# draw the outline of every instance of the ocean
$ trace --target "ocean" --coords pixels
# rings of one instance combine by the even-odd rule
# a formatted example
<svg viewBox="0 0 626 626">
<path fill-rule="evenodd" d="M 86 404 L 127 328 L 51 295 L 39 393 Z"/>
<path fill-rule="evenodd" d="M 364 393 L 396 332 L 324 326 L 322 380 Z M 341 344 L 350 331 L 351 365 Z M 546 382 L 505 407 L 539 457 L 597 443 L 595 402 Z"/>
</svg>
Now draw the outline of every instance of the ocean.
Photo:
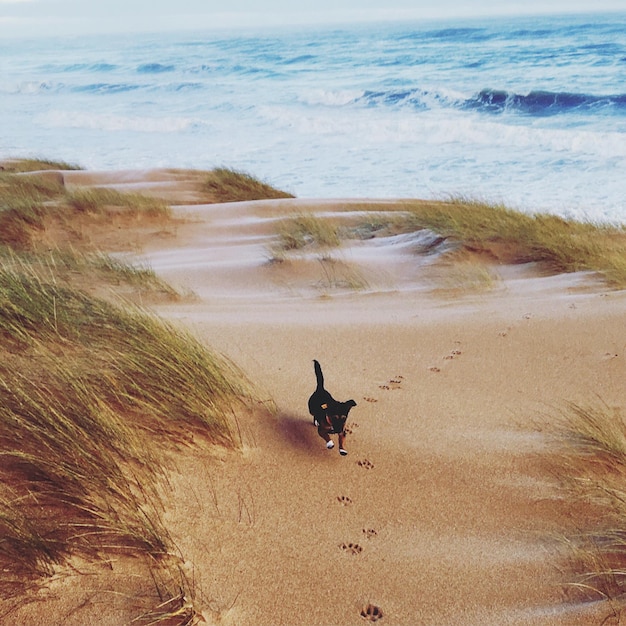
<svg viewBox="0 0 626 626">
<path fill-rule="evenodd" d="M 0 41 L 0 156 L 60 159 L 98 170 L 165 167 L 195 168 L 230 167 L 248 172 L 300 197 L 443 198 L 461 196 L 501 203 L 525 211 L 544 211 L 583 220 L 626 222 L 626 13 L 605 15 L 550 16 L 301 27 L 287 29 L 100 36 Z"/>
</svg>

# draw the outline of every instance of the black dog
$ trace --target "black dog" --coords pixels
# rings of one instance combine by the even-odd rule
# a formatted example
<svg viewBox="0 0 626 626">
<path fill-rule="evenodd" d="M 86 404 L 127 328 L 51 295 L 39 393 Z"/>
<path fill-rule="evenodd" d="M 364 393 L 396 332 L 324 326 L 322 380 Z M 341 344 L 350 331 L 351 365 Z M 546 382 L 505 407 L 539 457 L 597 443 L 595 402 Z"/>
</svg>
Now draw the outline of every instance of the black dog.
<svg viewBox="0 0 626 626">
<path fill-rule="evenodd" d="M 310 397 L 308 403 L 309 412 L 313 416 L 313 420 L 318 429 L 319 434 L 324 440 L 328 449 L 332 449 L 334 444 L 330 437 L 331 434 L 339 434 L 339 451 L 342 456 L 348 455 L 344 446 L 345 438 L 345 425 L 350 409 L 357 405 L 353 399 L 345 402 L 337 402 L 324 387 L 324 381 L 321 367 L 318 361 L 314 359 L 314 368 L 317 380 L 317 388 Z"/>
</svg>

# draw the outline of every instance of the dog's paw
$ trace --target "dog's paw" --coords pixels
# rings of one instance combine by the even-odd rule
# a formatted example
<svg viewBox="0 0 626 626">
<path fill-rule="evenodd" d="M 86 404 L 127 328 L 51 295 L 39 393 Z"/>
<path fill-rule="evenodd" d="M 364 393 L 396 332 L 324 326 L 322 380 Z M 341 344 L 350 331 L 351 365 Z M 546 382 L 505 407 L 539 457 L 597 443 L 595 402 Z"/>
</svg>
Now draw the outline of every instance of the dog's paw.
<svg viewBox="0 0 626 626">
<path fill-rule="evenodd" d="M 340 504 L 344 506 L 348 506 L 352 504 L 353 502 L 351 498 L 347 496 L 341 495 L 343 496 L 337 496 L 337 499 Z"/>
<path fill-rule="evenodd" d="M 361 553 L 363 549 L 360 545 L 356 543 L 351 542 L 349 543 L 343 543 L 339 546 L 345 553 L 356 555 Z"/>
<path fill-rule="evenodd" d="M 377 606 L 370 603 L 363 607 L 360 613 L 361 617 L 371 622 L 375 622 L 383 618 L 383 613 L 381 609 Z"/>
</svg>

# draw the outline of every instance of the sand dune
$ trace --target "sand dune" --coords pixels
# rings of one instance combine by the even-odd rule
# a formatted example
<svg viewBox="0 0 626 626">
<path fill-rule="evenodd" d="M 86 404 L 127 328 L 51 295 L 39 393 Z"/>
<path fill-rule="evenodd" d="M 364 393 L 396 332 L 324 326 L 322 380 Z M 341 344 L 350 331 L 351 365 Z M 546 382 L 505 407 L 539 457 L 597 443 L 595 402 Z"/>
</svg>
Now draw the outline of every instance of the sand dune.
<svg viewBox="0 0 626 626">
<path fill-rule="evenodd" d="M 139 257 L 175 286 L 195 292 L 196 300 L 159 307 L 159 312 L 186 325 L 210 344 L 236 361 L 278 403 L 278 416 L 267 423 L 244 422 L 248 444 L 244 455 L 231 454 L 217 461 L 204 458 L 182 459 L 170 521 L 183 554 L 195 564 L 198 586 L 208 603 L 207 620 L 230 624 L 357 624 L 382 618 L 383 624 L 466 625 L 588 625 L 596 607 L 571 604 L 564 590 L 567 566 L 553 536 L 576 526 L 576 515 L 541 464 L 549 446 L 533 425 L 568 400 L 583 401 L 597 393 L 609 403 L 622 403 L 625 368 L 623 353 L 624 293 L 607 293 L 588 275 L 539 277 L 532 267 L 498 267 L 494 288 L 487 292 L 438 289 L 438 276 L 430 271 L 439 253 L 408 237 L 357 241 L 331 254 L 364 280 L 358 288 L 329 280 L 315 255 L 300 254 L 283 263 L 269 263 L 268 252 L 275 217 L 290 211 L 337 211 L 350 220 L 358 209 L 349 202 L 287 201 L 178 208 L 176 212 L 187 220 L 168 241 L 155 241 Z M 354 398 L 359 405 L 350 414 L 347 458 L 326 449 L 307 416 L 306 401 L 314 386 L 313 357 L 321 361 L 329 390 L 339 399 Z"/>
<path fill-rule="evenodd" d="M 207 623 L 244 626 L 366 624 L 445 626 L 574 626 L 598 623 L 607 614 L 603 604 L 580 604 L 567 590 L 570 564 L 557 536 L 579 529 L 581 513 L 564 496 L 543 462 L 552 449 L 537 424 L 550 419 L 566 401 L 584 402 L 599 396 L 610 405 L 623 405 L 626 371 L 624 330 L 626 293 L 606 291 L 592 274 L 542 276 L 534 265 L 485 267 L 472 258 L 450 262 L 444 253 L 450 245 L 425 232 L 353 238 L 332 249 L 306 248 L 277 258 L 273 251 L 278 221 L 286 216 L 312 213 L 351 228 L 365 220 L 363 200 L 289 200 L 177 206 L 175 225 L 157 231 L 126 257 L 149 265 L 188 298 L 153 306 L 158 313 L 187 327 L 209 345 L 233 359 L 279 407 L 273 418 L 238 417 L 246 445 L 242 453 L 195 449 L 180 454 L 170 481 L 173 489 L 164 518 L 184 559 Z M 66 185 L 101 185 L 199 201 L 196 174 L 173 170 L 151 172 L 63 173 Z M 356 399 L 348 424 L 347 457 L 326 449 L 307 413 L 307 400 L 315 385 L 312 359 L 321 361 L 328 388 L 337 399 Z M 101 604 L 95 591 L 68 613 L 77 624 Z M 402 208 L 387 201 L 377 204 L 378 217 Z M 94 623 L 115 623 L 99 608 Z"/>
</svg>

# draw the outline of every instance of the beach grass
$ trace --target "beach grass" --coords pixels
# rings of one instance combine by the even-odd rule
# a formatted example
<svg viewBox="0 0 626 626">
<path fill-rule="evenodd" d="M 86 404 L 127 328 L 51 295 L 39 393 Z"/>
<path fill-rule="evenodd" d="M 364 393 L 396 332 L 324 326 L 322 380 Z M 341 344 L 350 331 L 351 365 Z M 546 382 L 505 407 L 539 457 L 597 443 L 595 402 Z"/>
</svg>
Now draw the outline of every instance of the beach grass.
<svg viewBox="0 0 626 626">
<path fill-rule="evenodd" d="M 566 272 L 587 271 L 598 272 L 611 287 L 622 288 L 626 286 L 626 227 L 622 225 L 600 224 L 564 219 L 558 216 L 546 214 L 529 214 L 510 209 L 505 206 L 462 198 L 456 198 L 443 202 L 424 202 L 406 203 L 404 208 L 411 213 L 408 228 L 428 228 L 444 236 L 456 239 L 469 249 L 488 255 L 497 260 L 509 263 L 536 262 L 552 272 Z"/>
<path fill-rule="evenodd" d="M 12 256 L 9 266 L 0 266 L 0 479 L 0 598 L 18 606 L 36 586 L 73 558 L 108 559 L 115 554 L 133 554 L 147 560 L 153 580 L 171 580 L 181 562 L 163 519 L 163 493 L 168 493 L 167 474 L 175 450 L 195 444 L 238 450 L 242 443 L 237 414 L 255 405 L 256 391 L 236 366 L 206 348 L 187 332 L 129 304 L 122 308 L 51 279 L 49 267 L 42 277 L 33 266 Z M 183 578 L 176 584 L 157 588 L 163 603 L 148 612 L 151 619 L 167 618 L 171 624 L 184 624 L 195 613 L 193 588 Z"/>
<path fill-rule="evenodd" d="M 471 258 L 465 258 L 461 255 L 451 255 L 451 261 L 441 262 L 429 268 L 428 277 L 433 283 L 433 289 L 436 294 L 446 297 L 455 297 L 467 294 L 485 293 L 492 291 L 501 284 L 501 278 L 493 268 L 486 264 Z"/>
<path fill-rule="evenodd" d="M 241 444 L 234 410 L 252 398 L 252 388 L 236 367 L 201 346 L 190 334 L 138 309 L 123 309 L 73 289 L 46 282 L 26 269 L 0 268 L 0 332 L 3 358 L 0 363 L 0 449 L 2 481 L 0 561 L 5 572 L 32 576 L 45 574 L 70 553 L 83 550 L 90 554 L 100 549 L 134 549 L 155 555 L 167 552 L 168 538 L 159 521 L 156 485 L 165 465 L 162 448 L 190 441 L 195 434 L 216 445 L 236 448 Z"/>
<path fill-rule="evenodd" d="M 359 291 L 368 288 L 368 282 L 354 266 L 344 260 L 336 258 L 327 254 L 318 256 L 318 260 L 321 272 L 321 277 L 316 286 L 324 295 L 329 290 L 338 289 L 352 291 Z"/>
<path fill-rule="evenodd" d="M 57 246 L 39 245 L 40 234 L 54 224 L 53 230 L 73 227 L 77 216 L 93 214 L 106 219 L 119 214 L 171 219 L 169 206 L 159 200 L 102 189 L 68 191 L 52 179 L 1 172 L 0 181 L 0 451 L 0 599 L 14 599 L 13 607 L 25 601 L 25 594 L 73 558 L 106 559 L 117 552 L 146 558 L 162 603 L 146 614 L 153 623 L 187 624 L 194 613 L 192 588 L 176 572 L 181 562 L 163 519 L 163 493 L 167 492 L 167 473 L 174 451 L 195 443 L 237 450 L 242 444 L 237 414 L 256 404 L 256 390 L 236 366 L 204 346 L 190 333 L 128 303 L 118 286 L 129 285 L 136 291 L 158 291 L 176 294 L 148 268 L 136 267 L 91 248 L 73 248 L 62 235 Z M 94 295 L 99 289 L 111 293 L 107 300 Z"/>
<path fill-rule="evenodd" d="M 313 246 L 324 249 L 338 247 L 341 241 L 338 227 L 330 220 L 316 216 L 312 213 L 299 212 L 295 215 L 281 219 L 277 225 L 278 241 L 272 245 L 272 250 L 276 252 L 286 252 L 300 250 L 308 246 Z"/>
<path fill-rule="evenodd" d="M 315 251 L 320 271 L 320 279 L 315 285 L 324 295 L 328 290 L 343 289 L 354 291 L 365 289 L 368 285 L 367 281 L 353 265 L 340 258 L 331 254 L 333 250 L 340 247 L 342 236 L 346 234 L 332 219 L 318 216 L 310 212 L 298 212 L 293 215 L 285 217 L 277 221 L 276 238 L 268 247 L 270 262 L 282 262 L 286 260 L 288 254 L 302 252 Z"/>
<path fill-rule="evenodd" d="M 123 193 L 114 190 L 101 188 L 81 188 L 69 191 L 56 179 L 37 174 L 25 176 L 13 173 L 0 172 L 0 244 L 23 249 L 30 248 L 37 236 L 51 220 L 65 220 L 66 226 L 74 221 L 76 212 L 109 218 L 121 215 L 127 218 L 145 217 L 150 219 L 171 217 L 171 209 L 164 201 L 139 194 Z"/>
<path fill-rule="evenodd" d="M 218 167 L 209 172 L 201 186 L 202 191 L 210 197 L 213 202 L 231 202 L 266 199 L 293 198 L 292 194 L 280 190 L 248 173 L 230 168 Z"/>
<path fill-rule="evenodd" d="M 572 588 L 582 591 L 584 597 L 594 600 L 608 599 L 614 610 L 621 613 L 626 592 L 626 419 L 620 409 L 598 401 L 592 405 L 569 403 L 557 416 L 552 418 L 550 430 L 556 441 L 558 453 L 552 460 L 555 473 L 578 512 L 577 532 L 564 539 L 577 576 L 571 583 Z"/>
<path fill-rule="evenodd" d="M 132 216 L 141 214 L 154 217 L 168 217 L 171 212 L 169 205 L 162 200 L 135 193 L 123 193 L 112 189 L 94 188 L 78 189 L 67 193 L 67 201 L 70 206 L 77 211 L 95 214 L 106 214 L 113 209 L 124 209 L 125 215 Z"/>
<path fill-rule="evenodd" d="M 587 222 L 563 218 L 553 214 L 521 212 L 503 205 L 462 197 L 454 197 L 446 200 L 404 200 L 393 203 L 365 202 L 350 206 L 351 210 L 363 211 L 363 215 L 358 224 L 337 228 L 337 239 L 363 239 L 428 229 L 449 240 L 458 243 L 457 247 L 480 256 L 487 262 L 509 264 L 536 263 L 545 273 L 595 272 L 612 288 L 620 289 L 626 287 L 626 226 L 621 224 Z M 290 224 L 285 218 L 280 223 L 278 249 L 288 250 L 303 247 L 313 240 L 313 236 L 300 223 L 299 217 Z"/>
<path fill-rule="evenodd" d="M 36 173 L 31 175 L 25 176 L 0 171 L 0 199 L 5 205 L 26 200 L 40 202 L 57 197 L 63 193 L 63 187 L 58 178 Z"/>
<path fill-rule="evenodd" d="M 0 172 L 0 244 L 16 246 L 23 248 L 29 245 L 35 232 L 43 230 L 44 220 L 44 207 L 46 202 L 60 195 L 63 190 L 61 186 L 44 178 L 36 176 L 23 177 Z"/>
<path fill-rule="evenodd" d="M 52 170 L 70 171 L 73 170 L 82 170 L 83 168 L 78 165 L 59 160 L 53 160 L 41 158 L 20 158 L 5 160 L 2 164 L 3 169 L 8 172 L 19 173 Z"/>
</svg>

